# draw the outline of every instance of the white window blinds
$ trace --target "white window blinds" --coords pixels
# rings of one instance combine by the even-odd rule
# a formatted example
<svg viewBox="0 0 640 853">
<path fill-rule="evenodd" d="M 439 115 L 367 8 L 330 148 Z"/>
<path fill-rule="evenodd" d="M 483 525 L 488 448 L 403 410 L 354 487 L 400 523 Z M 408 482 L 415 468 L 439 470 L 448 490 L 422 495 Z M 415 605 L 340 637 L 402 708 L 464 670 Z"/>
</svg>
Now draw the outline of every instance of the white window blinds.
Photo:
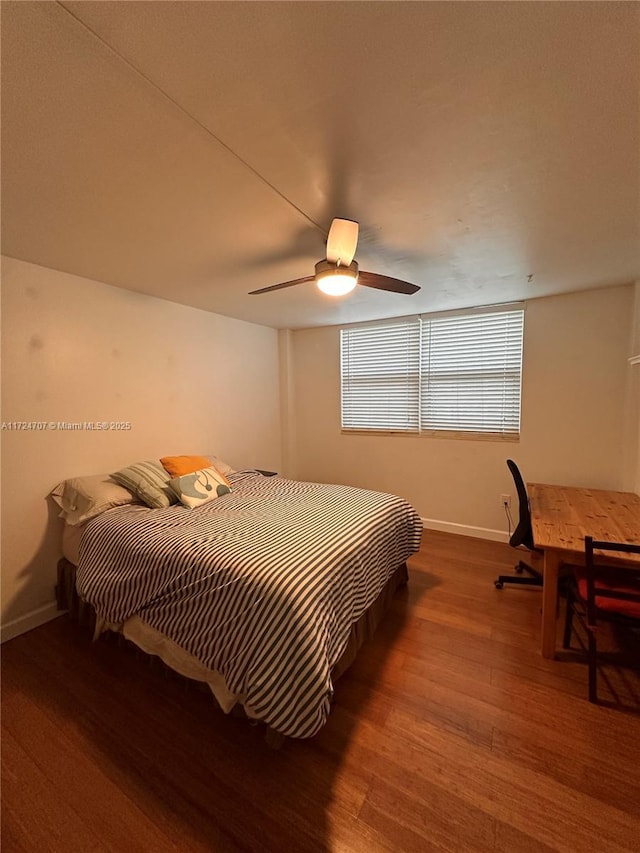
<svg viewBox="0 0 640 853">
<path fill-rule="evenodd" d="M 422 318 L 421 430 L 447 430 L 518 435 L 520 426 L 521 372 L 524 311 L 520 309 L 426 318 Z"/>
<path fill-rule="evenodd" d="M 341 333 L 342 427 L 346 429 L 413 432 L 452 431 L 470 434 L 479 433 L 518 437 L 520 424 L 521 371 L 524 312 L 520 304 L 456 314 L 430 315 L 343 329 Z"/>
<path fill-rule="evenodd" d="M 342 428 L 400 431 L 418 431 L 419 424 L 420 379 L 419 375 L 420 351 L 420 320 L 416 317 L 405 320 L 345 329 L 341 330 Z"/>
</svg>

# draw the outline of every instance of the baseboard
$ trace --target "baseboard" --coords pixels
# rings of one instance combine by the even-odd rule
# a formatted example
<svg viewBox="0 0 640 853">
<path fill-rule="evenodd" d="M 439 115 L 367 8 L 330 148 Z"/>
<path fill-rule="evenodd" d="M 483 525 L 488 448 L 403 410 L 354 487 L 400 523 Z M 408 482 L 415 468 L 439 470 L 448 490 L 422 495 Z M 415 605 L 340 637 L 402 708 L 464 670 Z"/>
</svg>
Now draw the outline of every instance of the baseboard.
<svg viewBox="0 0 640 853">
<path fill-rule="evenodd" d="M 17 636 L 35 628 L 62 615 L 64 611 L 60 611 L 57 607 L 56 602 L 52 602 L 23 616 L 13 620 L 3 625 L 0 629 L 0 642 L 3 643 Z"/>
<path fill-rule="evenodd" d="M 509 535 L 507 532 L 491 529 L 438 520 L 434 519 L 422 518 L 423 525 L 425 529 L 435 530 L 459 535 L 507 543 L 509 539 Z"/>
</svg>

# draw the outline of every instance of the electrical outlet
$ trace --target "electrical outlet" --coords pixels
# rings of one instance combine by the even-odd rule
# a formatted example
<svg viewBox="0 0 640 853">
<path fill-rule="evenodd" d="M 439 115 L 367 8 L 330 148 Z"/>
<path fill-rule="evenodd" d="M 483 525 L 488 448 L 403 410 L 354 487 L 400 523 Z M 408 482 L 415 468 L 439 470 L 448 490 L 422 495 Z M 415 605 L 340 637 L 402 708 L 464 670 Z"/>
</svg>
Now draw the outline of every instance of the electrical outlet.
<svg viewBox="0 0 640 853">
<path fill-rule="evenodd" d="M 501 507 L 511 508 L 511 494 L 500 494 L 500 503 Z"/>
</svg>

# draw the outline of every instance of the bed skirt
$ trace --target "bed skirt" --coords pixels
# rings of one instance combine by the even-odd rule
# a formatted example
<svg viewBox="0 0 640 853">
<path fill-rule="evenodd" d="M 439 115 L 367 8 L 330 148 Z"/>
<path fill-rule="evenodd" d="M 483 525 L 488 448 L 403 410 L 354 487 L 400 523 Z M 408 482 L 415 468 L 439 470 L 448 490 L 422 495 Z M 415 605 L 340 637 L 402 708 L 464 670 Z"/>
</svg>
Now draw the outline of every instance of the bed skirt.
<svg viewBox="0 0 640 853">
<path fill-rule="evenodd" d="M 406 563 L 402 563 L 390 577 L 378 596 L 370 606 L 352 626 L 347 644 L 340 658 L 331 670 L 331 676 L 334 683 L 349 667 L 354 661 L 359 650 L 365 642 L 371 638 L 389 607 L 397 590 L 408 583 L 408 572 Z M 64 557 L 58 561 L 57 572 L 56 597 L 58 609 L 68 611 L 70 618 L 79 625 L 86 626 L 94 630 L 96 625 L 96 615 L 91 605 L 81 599 L 77 592 L 75 580 L 76 566 Z M 270 746 L 277 747 L 284 743 L 285 737 L 267 727 L 266 741 Z M 177 669 L 160 654 L 165 663 L 173 669 Z M 198 677 L 181 672 L 188 677 Z"/>
</svg>

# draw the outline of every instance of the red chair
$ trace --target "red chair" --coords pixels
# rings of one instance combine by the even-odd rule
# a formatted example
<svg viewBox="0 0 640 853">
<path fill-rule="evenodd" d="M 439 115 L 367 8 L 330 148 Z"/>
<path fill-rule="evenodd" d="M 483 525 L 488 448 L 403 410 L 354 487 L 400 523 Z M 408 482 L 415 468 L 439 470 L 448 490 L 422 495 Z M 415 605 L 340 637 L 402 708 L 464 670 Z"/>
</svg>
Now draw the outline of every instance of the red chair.
<svg viewBox="0 0 640 853">
<path fill-rule="evenodd" d="M 585 539 L 585 567 L 573 566 L 574 582 L 569 585 L 563 643 L 564 648 L 570 648 L 574 615 L 587 633 L 589 675 L 589 702 L 597 702 L 597 672 L 598 654 L 597 645 L 598 621 L 616 622 L 640 628 L 640 562 L 637 568 L 615 567 L 603 564 L 601 555 L 594 558 L 594 551 L 611 552 L 613 556 L 627 554 L 640 554 L 640 545 L 597 541 L 588 536 Z"/>
</svg>

